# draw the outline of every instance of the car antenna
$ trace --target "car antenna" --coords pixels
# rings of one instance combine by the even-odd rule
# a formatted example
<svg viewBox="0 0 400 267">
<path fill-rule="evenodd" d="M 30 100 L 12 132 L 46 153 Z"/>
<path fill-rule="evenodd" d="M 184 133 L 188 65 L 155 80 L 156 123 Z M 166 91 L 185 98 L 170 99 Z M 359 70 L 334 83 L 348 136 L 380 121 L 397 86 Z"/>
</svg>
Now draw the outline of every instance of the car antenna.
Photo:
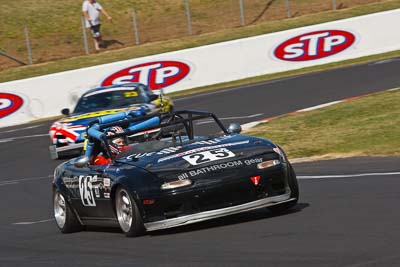
<svg viewBox="0 0 400 267">
<path fill-rule="evenodd" d="M 160 105 L 162 109 L 163 112 L 165 112 L 164 105 L 163 96 L 164 92 L 163 94 L 163 88 L 160 88 L 159 92 L 160 92 L 159 96 L 160 94 Z"/>
</svg>

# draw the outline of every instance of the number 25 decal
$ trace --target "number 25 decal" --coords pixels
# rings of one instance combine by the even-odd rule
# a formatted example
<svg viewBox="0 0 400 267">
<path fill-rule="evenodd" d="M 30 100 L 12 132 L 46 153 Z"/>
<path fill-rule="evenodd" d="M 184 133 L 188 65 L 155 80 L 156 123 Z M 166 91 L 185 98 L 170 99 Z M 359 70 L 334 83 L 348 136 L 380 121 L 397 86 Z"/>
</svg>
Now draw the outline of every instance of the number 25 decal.
<svg viewBox="0 0 400 267">
<path fill-rule="evenodd" d="M 234 157 L 235 155 L 234 153 L 229 150 L 225 148 L 220 148 L 222 149 L 218 149 L 201 152 L 194 154 L 188 155 L 183 157 L 183 159 L 190 163 L 192 165 L 198 165 L 209 162 L 227 158 Z"/>
</svg>

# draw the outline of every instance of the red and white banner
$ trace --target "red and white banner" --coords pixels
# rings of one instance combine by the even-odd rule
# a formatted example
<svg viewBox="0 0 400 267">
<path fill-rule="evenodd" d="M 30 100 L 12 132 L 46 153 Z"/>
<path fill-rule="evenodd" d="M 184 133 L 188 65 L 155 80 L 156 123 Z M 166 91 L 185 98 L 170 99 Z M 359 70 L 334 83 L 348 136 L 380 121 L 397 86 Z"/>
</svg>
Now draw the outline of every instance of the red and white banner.
<svg viewBox="0 0 400 267">
<path fill-rule="evenodd" d="M 268 34 L 226 42 L 123 61 L 27 79 L 3 83 L 0 84 L 0 127 L 18 124 L 41 118 L 59 115 L 62 108 L 73 108 L 81 94 L 91 88 L 129 82 L 141 82 L 147 84 L 154 90 L 164 88 L 164 92 L 168 93 L 262 75 L 281 72 L 392 51 L 400 49 L 400 32 L 396 28 L 400 21 L 400 9 L 379 13 Z"/>
</svg>

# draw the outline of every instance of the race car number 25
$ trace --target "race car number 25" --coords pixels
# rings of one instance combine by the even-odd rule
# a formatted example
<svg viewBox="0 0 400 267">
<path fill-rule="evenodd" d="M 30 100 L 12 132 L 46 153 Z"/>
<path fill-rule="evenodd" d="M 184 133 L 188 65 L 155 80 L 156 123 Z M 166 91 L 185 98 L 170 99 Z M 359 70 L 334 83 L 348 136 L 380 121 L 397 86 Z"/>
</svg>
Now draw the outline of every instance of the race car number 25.
<svg viewBox="0 0 400 267">
<path fill-rule="evenodd" d="M 234 157 L 235 155 L 234 153 L 229 150 L 225 148 L 221 148 L 219 149 L 211 150 L 197 153 L 189 155 L 183 157 L 183 159 L 190 163 L 192 165 L 198 165 L 210 162 L 227 158 Z"/>
</svg>

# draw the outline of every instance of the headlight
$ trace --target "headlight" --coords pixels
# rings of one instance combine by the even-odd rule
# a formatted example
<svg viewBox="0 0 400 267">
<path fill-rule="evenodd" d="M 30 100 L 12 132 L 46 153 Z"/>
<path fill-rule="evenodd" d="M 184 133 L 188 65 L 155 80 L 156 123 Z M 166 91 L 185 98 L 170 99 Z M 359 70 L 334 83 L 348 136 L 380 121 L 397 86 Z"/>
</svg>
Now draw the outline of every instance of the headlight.
<svg viewBox="0 0 400 267">
<path fill-rule="evenodd" d="M 282 161 L 285 162 L 287 161 L 286 155 L 283 150 L 279 147 L 278 146 L 272 149 L 276 152 L 276 153 L 280 155 Z"/>
<path fill-rule="evenodd" d="M 279 147 L 276 147 L 272 149 L 274 150 L 274 151 L 282 157 L 284 157 L 284 154 Z"/>
<path fill-rule="evenodd" d="M 188 186 L 192 184 L 192 181 L 188 179 L 185 179 L 181 180 L 176 180 L 171 182 L 165 183 L 161 185 L 161 189 L 165 190 L 168 189 L 172 189 L 181 187 Z"/>
<path fill-rule="evenodd" d="M 265 161 L 258 164 L 257 163 L 257 168 L 260 169 L 264 169 L 275 166 L 281 163 L 280 162 L 279 160 L 268 160 L 270 161 Z"/>
</svg>

